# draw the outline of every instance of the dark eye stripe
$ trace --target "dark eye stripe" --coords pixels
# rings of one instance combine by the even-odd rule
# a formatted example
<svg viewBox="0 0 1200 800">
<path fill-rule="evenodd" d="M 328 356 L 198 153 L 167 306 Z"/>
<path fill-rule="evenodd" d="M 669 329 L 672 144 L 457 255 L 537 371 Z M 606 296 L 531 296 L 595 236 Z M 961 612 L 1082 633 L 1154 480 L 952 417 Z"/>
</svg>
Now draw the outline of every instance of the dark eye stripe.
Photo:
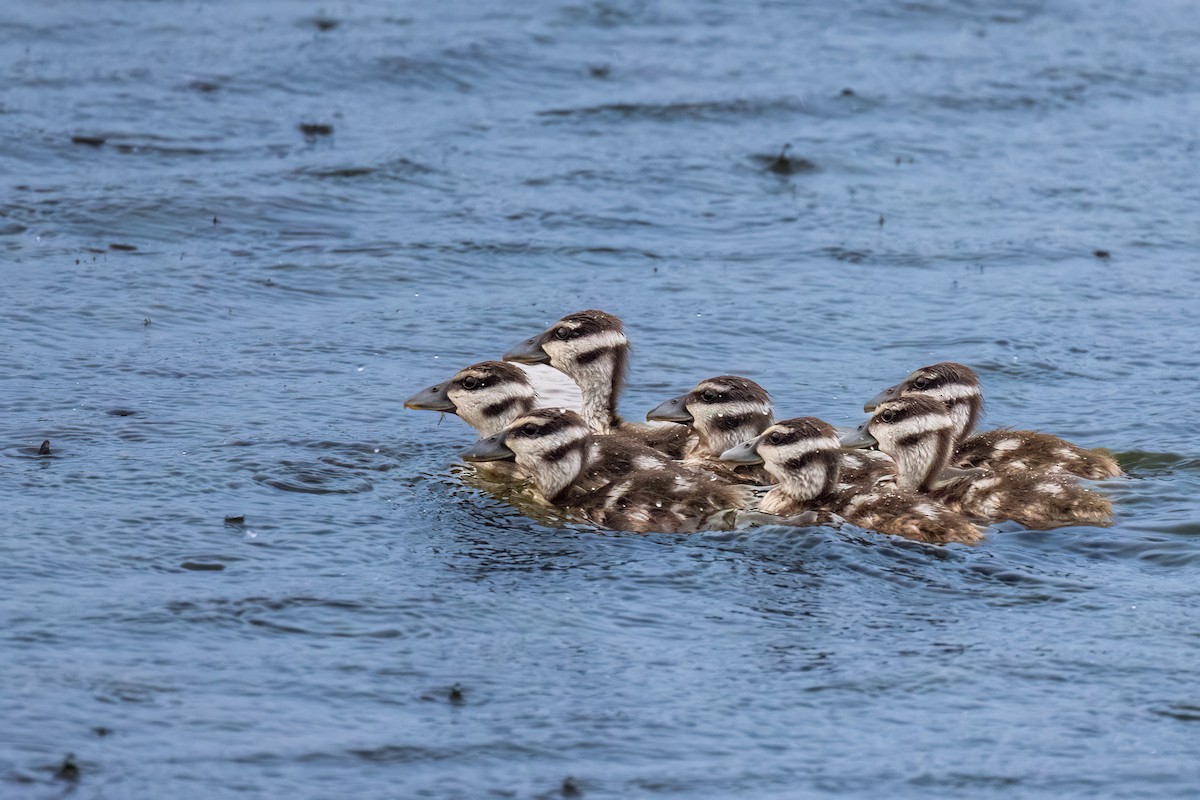
<svg viewBox="0 0 1200 800">
<path fill-rule="evenodd" d="M 897 440 L 897 444 L 902 447 L 912 446 L 920 442 L 924 438 L 925 434 L 919 433 L 915 433 L 901 438 Z"/>
<path fill-rule="evenodd" d="M 612 346 L 604 346 L 583 353 L 576 357 L 576 364 L 585 365 L 593 362 L 605 355 L 614 352 L 615 348 Z"/>
<path fill-rule="evenodd" d="M 584 446 L 584 440 L 578 440 L 565 443 L 544 454 L 543 460 L 552 463 L 556 463 L 566 457 L 573 452 L 582 450 Z"/>
<path fill-rule="evenodd" d="M 482 410 L 482 414 L 486 416 L 499 416 L 509 411 L 526 398 L 514 397 L 510 397 L 485 406 Z"/>
<path fill-rule="evenodd" d="M 758 420 L 762 419 L 762 415 L 750 414 L 743 414 L 741 415 L 728 415 L 716 418 L 715 427 L 720 430 L 729 431 L 738 429 Z"/>
<path fill-rule="evenodd" d="M 815 450 L 787 460 L 783 465 L 786 470 L 791 471 L 798 471 L 819 462 L 828 462 L 833 455 L 833 451 L 829 450 Z"/>
<path fill-rule="evenodd" d="M 508 436 L 514 436 L 520 438 L 537 438 L 551 435 L 568 427 L 570 423 L 567 419 L 557 418 L 553 418 L 544 420 L 532 433 L 526 434 L 522 429 L 525 423 L 517 427 L 510 432 Z"/>
</svg>

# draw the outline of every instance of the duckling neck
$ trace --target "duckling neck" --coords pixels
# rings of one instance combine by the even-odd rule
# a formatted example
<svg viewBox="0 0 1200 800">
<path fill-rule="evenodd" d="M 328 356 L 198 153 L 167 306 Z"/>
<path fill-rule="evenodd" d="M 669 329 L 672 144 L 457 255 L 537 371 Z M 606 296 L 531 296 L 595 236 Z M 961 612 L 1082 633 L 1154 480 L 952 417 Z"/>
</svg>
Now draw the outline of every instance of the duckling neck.
<svg viewBox="0 0 1200 800">
<path fill-rule="evenodd" d="M 627 348 L 617 347 L 602 351 L 593 359 L 587 361 L 587 354 L 576 360 L 569 374 L 580 388 L 582 399 L 581 415 L 593 433 L 609 434 L 623 422 L 617 412 L 618 398 L 623 384 L 628 354 Z"/>
<path fill-rule="evenodd" d="M 901 489 L 925 492 L 929 491 L 937 478 L 949 462 L 954 440 L 954 428 L 948 427 L 939 430 L 917 435 L 910 440 L 902 440 L 894 452 L 889 453 L 897 463 L 897 484 Z"/>
<path fill-rule="evenodd" d="M 974 430 L 982 413 L 982 398 L 977 392 L 966 397 L 959 398 L 948 404 L 948 411 L 953 421 L 954 429 L 954 437 L 956 441 L 961 441 L 971 434 Z"/>
</svg>

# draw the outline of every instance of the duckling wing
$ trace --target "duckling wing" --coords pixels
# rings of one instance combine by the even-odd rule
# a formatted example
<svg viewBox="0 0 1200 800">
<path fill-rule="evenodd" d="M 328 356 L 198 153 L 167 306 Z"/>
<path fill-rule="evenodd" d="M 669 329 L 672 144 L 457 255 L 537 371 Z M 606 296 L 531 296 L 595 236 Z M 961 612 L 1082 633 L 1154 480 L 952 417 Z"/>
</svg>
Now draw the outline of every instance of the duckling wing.
<svg viewBox="0 0 1200 800">
<path fill-rule="evenodd" d="M 1112 455 L 1102 450 L 1083 448 L 1057 436 L 1036 431 L 1006 429 L 1002 428 L 968 437 L 956 447 L 954 458 L 956 465 L 964 467 L 981 467 L 1001 472 L 1017 472 L 1027 470 L 1042 470 L 1069 474 L 1088 479 L 1096 480 L 1121 476 L 1123 472 Z"/>
</svg>

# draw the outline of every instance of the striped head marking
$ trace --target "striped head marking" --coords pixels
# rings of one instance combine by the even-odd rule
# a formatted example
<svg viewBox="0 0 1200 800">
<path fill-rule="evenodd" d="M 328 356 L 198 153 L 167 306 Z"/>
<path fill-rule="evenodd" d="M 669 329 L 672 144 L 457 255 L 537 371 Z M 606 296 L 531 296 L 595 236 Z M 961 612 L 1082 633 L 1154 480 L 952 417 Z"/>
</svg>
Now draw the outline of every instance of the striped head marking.
<svg viewBox="0 0 1200 800">
<path fill-rule="evenodd" d="M 948 463 L 953 448 L 954 430 L 952 418 L 944 403 L 928 395 L 917 393 L 882 402 L 877 408 L 867 424 L 867 430 L 877 441 L 880 450 L 893 458 L 897 463 L 898 485 L 905 489 L 928 489 L 936 477 Z"/>
<path fill-rule="evenodd" d="M 942 362 L 918 369 L 901 382 L 883 391 L 865 405 L 865 410 L 872 411 L 882 402 L 907 396 L 922 395 L 931 397 L 944 403 L 954 423 L 956 440 L 971 433 L 983 411 L 983 402 L 979 379 L 976 373 L 965 365 L 953 362 Z"/>
<path fill-rule="evenodd" d="M 510 364 L 497 361 L 487 361 L 472 365 L 460 371 L 448 383 L 447 396 L 455 407 L 455 413 L 484 436 L 489 436 L 506 427 L 517 417 L 533 408 L 535 401 L 534 389 L 524 371 Z"/>
<path fill-rule="evenodd" d="M 759 437 L 757 451 L 763 460 L 766 471 L 778 481 L 780 491 L 795 500 L 804 501 L 813 499 L 834 490 L 837 484 L 840 470 L 841 445 L 836 430 L 826 422 L 813 417 L 801 417 L 782 421 L 767 428 Z"/>
<path fill-rule="evenodd" d="M 512 452 L 514 460 L 531 475 L 546 498 L 552 500 L 577 479 L 586 464 L 593 436 L 580 416 L 570 410 L 554 409 L 537 409 L 521 415 L 514 420 L 499 434 L 503 439 L 503 445 Z"/>
<path fill-rule="evenodd" d="M 683 399 L 683 406 L 693 419 L 692 425 L 699 438 L 701 447 L 711 455 L 717 456 L 739 443 L 755 438 L 769 427 L 773 421 L 772 404 L 769 394 L 756 382 L 737 376 L 719 376 L 702 381 Z"/>
<path fill-rule="evenodd" d="M 502 362 L 491 361 L 477 363 L 462 370 L 450 379 L 426 388 L 407 399 L 404 405 L 410 409 L 439 411 L 456 414 L 484 436 L 489 436 L 503 428 L 517 416 L 533 407 L 535 394 L 532 386 L 523 370 Z"/>
<path fill-rule="evenodd" d="M 581 389 L 584 417 L 594 432 L 607 433 L 620 422 L 616 410 L 617 400 L 624 381 L 628 361 L 629 343 L 619 318 L 599 310 L 586 310 L 567 315 L 537 336 L 527 340 L 505 354 L 504 360 L 525 363 L 547 363 L 572 378 Z"/>
</svg>

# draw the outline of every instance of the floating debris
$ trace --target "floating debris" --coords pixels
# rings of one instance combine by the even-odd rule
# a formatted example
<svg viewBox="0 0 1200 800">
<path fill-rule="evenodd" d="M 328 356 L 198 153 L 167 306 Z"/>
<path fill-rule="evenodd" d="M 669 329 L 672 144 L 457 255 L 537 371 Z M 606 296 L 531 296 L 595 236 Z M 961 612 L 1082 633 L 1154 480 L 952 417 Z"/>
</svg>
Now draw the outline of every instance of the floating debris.
<svg viewBox="0 0 1200 800">
<path fill-rule="evenodd" d="M 456 704 L 460 704 L 464 702 L 464 688 L 456 682 L 450 689 L 448 693 L 448 698 L 451 703 Z"/>
<path fill-rule="evenodd" d="M 611 70 L 611 65 L 603 64 L 601 65 L 592 65 L 588 67 L 589 74 L 595 78 L 605 78 L 609 77 Z"/>
<path fill-rule="evenodd" d="M 43 456 L 51 455 L 51 451 L 50 444 L 49 440 L 44 440 L 41 445 L 38 451 L 38 455 Z"/>
<path fill-rule="evenodd" d="M 69 753 L 55 772 L 55 778 L 61 780 L 72 782 L 78 782 L 80 775 L 80 770 L 74 759 L 74 753 Z"/>
<path fill-rule="evenodd" d="M 72 143 L 94 147 L 99 147 L 104 145 L 106 141 L 106 137 L 82 135 L 74 135 L 71 139 Z"/>
<path fill-rule="evenodd" d="M 787 153 L 791 147 L 790 143 L 786 143 L 778 154 L 767 166 L 768 171 L 781 175 L 790 175 L 802 172 L 811 172 L 817 169 L 815 163 L 800 157 L 788 157 Z"/>
<path fill-rule="evenodd" d="M 299 123 L 299 130 L 307 137 L 328 136 L 332 135 L 334 129 L 332 124 L 320 123 Z"/>
<path fill-rule="evenodd" d="M 245 515 L 228 515 L 224 517 L 224 523 L 231 526 L 244 525 L 245 521 Z"/>
<path fill-rule="evenodd" d="M 340 21 L 328 18 L 318 18 L 314 20 L 314 25 L 321 31 L 327 31 L 332 30 L 339 26 Z"/>
<path fill-rule="evenodd" d="M 1098 249 L 1093 252 L 1094 257 L 1101 259 L 1108 259 L 1111 255 L 1110 251 L 1102 249 Z"/>
<path fill-rule="evenodd" d="M 105 726 L 96 726 L 91 729 L 93 733 L 97 736 L 102 738 L 112 734 L 113 730 Z"/>
<path fill-rule="evenodd" d="M 855 91 L 851 88 L 846 87 L 841 90 L 840 95 L 844 97 L 852 97 L 856 95 Z"/>
<path fill-rule="evenodd" d="M 180 568 L 191 571 L 222 571 L 226 568 L 224 564 L 214 563 L 209 563 L 186 561 L 180 564 Z"/>
<path fill-rule="evenodd" d="M 561 787 L 561 796 L 573 798 L 581 796 L 582 793 L 576 781 L 573 777 L 569 776 L 563 780 Z"/>
<path fill-rule="evenodd" d="M 220 89 L 220 84 L 211 81 L 203 80 L 194 80 L 188 85 L 195 90 L 204 93 L 210 93 L 215 92 Z"/>
<path fill-rule="evenodd" d="M 135 410 L 124 408 L 115 408 L 110 410 L 106 413 L 111 416 L 127 417 L 138 414 Z"/>
<path fill-rule="evenodd" d="M 139 248 L 133 245 L 121 243 L 110 243 L 109 248 L 114 251 L 135 251 Z"/>
</svg>

